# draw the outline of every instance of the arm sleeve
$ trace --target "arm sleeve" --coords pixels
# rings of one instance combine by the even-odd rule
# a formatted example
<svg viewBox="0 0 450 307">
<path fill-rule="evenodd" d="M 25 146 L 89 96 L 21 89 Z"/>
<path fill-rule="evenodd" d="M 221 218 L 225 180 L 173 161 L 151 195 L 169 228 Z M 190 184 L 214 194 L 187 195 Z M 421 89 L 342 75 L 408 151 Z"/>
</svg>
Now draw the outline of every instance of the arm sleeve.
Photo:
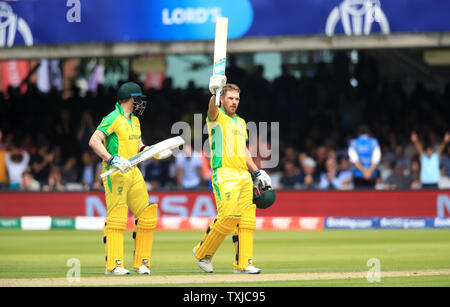
<svg viewBox="0 0 450 307">
<path fill-rule="evenodd" d="M 115 131 L 116 121 L 117 115 L 113 113 L 111 113 L 102 119 L 101 123 L 98 125 L 97 130 L 100 130 L 108 136 Z"/>
<path fill-rule="evenodd" d="M 380 162 L 381 158 L 381 153 L 380 146 L 376 146 L 373 151 L 372 156 L 372 160 L 371 158 L 372 164 L 378 164 Z"/>
<path fill-rule="evenodd" d="M 22 164 L 25 168 L 27 166 L 30 160 L 30 156 L 28 152 L 24 150 L 23 153 L 23 157 Z"/>
<path fill-rule="evenodd" d="M 359 157 L 357 152 L 354 147 L 350 146 L 348 149 L 348 153 L 349 159 L 351 163 L 355 163 L 359 161 Z"/>
<path fill-rule="evenodd" d="M 319 189 L 327 189 L 329 184 L 328 180 L 326 176 L 327 175 L 321 174 L 320 179 L 319 185 Z"/>
</svg>

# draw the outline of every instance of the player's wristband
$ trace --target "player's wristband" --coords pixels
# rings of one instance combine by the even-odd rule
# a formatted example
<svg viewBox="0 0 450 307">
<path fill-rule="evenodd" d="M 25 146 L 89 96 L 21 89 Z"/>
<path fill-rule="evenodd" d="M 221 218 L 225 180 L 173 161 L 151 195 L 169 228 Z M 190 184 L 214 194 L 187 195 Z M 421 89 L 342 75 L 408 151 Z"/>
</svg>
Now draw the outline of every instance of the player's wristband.
<svg viewBox="0 0 450 307">
<path fill-rule="evenodd" d="M 110 156 L 112 157 L 106 162 L 111 165 L 112 161 L 115 157 L 115 155 Z"/>
</svg>

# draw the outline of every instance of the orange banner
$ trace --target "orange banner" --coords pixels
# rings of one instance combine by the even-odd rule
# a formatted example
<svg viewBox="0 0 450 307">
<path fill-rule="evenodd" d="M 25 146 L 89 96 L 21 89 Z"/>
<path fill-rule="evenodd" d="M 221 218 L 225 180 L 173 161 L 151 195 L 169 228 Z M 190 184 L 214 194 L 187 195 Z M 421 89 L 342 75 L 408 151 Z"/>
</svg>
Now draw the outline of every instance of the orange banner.
<svg viewBox="0 0 450 307">
<path fill-rule="evenodd" d="M 8 87 L 10 86 L 14 87 L 18 87 L 26 77 L 28 75 L 30 68 L 29 61 L 25 60 L 15 60 L 11 61 L 1 61 L 1 91 L 4 93 L 6 98 L 8 94 Z M 22 93 L 26 92 L 27 88 L 25 83 L 21 88 Z"/>
</svg>

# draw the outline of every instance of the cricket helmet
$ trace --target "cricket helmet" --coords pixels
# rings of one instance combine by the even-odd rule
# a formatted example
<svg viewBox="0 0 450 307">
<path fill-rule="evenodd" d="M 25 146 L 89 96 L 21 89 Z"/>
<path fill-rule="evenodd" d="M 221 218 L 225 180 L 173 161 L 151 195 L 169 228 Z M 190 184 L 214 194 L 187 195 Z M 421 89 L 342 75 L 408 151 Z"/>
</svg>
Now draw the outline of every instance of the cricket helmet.
<svg viewBox="0 0 450 307">
<path fill-rule="evenodd" d="M 134 82 L 126 82 L 120 86 L 117 93 L 117 97 L 119 101 L 124 99 L 133 98 L 134 111 L 132 112 L 141 115 L 142 115 L 145 110 L 147 104 L 147 100 L 142 99 L 147 97 L 143 95 L 141 87 L 136 83 Z"/>
<path fill-rule="evenodd" d="M 268 187 L 264 190 L 254 189 L 253 199 L 253 203 L 255 204 L 257 208 L 262 209 L 266 209 L 270 207 L 274 204 L 276 198 L 276 194 L 275 190 L 270 187 Z"/>
</svg>

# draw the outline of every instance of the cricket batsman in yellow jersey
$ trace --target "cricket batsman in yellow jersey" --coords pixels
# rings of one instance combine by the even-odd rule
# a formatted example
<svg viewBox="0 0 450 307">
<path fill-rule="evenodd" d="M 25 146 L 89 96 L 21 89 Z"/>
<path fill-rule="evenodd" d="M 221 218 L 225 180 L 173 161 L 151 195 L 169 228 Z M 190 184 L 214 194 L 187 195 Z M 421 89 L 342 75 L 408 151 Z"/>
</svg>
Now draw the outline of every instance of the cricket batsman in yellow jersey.
<svg viewBox="0 0 450 307">
<path fill-rule="evenodd" d="M 119 87 L 117 95 L 118 101 L 115 106 L 115 110 L 108 114 L 101 122 L 92 136 L 89 143 L 91 147 L 103 161 L 103 173 L 114 166 L 120 170 L 104 178 L 103 182 L 107 207 L 106 223 L 104 229 L 104 241 L 106 248 L 106 275 L 126 275 L 130 273 L 124 266 L 123 245 L 123 236 L 126 228 L 128 208 L 135 214 L 135 228 L 133 234 L 135 242 L 133 267 L 135 272 L 139 274 L 150 274 L 150 261 L 153 239 L 153 234 L 157 221 L 157 204 L 149 204 L 149 197 L 143 177 L 140 171 L 136 166 L 132 167 L 128 159 L 134 156 L 140 151 L 148 149 L 141 140 L 141 132 L 139 119 L 135 115 L 142 115 L 146 107 L 145 97 L 139 85 L 129 81 Z"/>
<path fill-rule="evenodd" d="M 210 99 L 207 118 L 208 130 L 212 156 L 210 161 L 213 172 L 212 186 L 218 214 L 210 224 L 202 241 L 194 247 L 193 252 L 200 268 L 209 273 L 213 273 L 212 258 L 227 235 L 233 233 L 233 240 L 235 244 L 236 254 L 233 273 L 242 273 L 257 274 L 262 271 L 253 265 L 253 233 L 256 227 L 256 207 L 253 203 L 253 181 L 250 173 L 251 171 L 261 187 L 271 186 L 271 181 L 266 172 L 257 168 L 246 145 L 248 139 L 245 121 L 236 114 L 240 98 L 240 90 L 238 86 L 233 84 L 226 84 L 226 77 L 222 75 L 215 75 L 210 78 L 209 89 L 213 95 Z M 221 90 L 221 109 L 216 105 L 215 92 Z"/>
</svg>

